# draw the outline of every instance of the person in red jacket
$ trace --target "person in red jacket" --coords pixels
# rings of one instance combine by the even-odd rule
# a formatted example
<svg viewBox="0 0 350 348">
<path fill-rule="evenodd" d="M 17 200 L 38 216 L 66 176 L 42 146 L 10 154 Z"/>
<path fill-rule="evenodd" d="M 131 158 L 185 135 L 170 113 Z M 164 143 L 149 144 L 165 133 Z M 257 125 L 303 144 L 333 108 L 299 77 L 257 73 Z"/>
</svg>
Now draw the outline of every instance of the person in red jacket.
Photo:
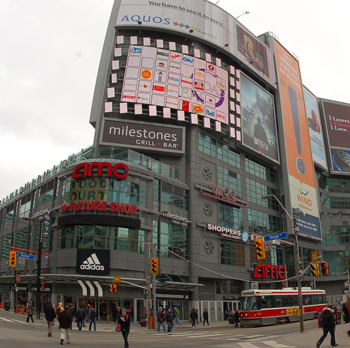
<svg viewBox="0 0 350 348">
<path fill-rule="evenodd" d="M 70 311 L 69 311 L 67 306 L 66 305 L 65 309 L 58 314 L 58 320 L 60 324 L 61 331 L 61 335 L 60 344 L 63 345 L 63 343 L 65 340 L 66 338 L 66 343 L 69 344 L 70 342 L 70 324 L 72 321 L 72 316 Z"/>
</svg>

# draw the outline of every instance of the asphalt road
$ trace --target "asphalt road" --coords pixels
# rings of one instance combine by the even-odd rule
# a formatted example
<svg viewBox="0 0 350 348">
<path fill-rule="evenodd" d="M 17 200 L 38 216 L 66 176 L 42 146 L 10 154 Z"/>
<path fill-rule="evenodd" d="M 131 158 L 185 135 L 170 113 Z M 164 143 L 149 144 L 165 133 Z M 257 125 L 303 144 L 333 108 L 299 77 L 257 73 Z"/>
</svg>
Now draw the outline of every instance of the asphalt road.
<svg viewBox="0 0 350 348">
<path fill-rule="evenodd" d="M 154 330 L 149 330 L 133 324 L 129 338 L 130 348 L 160 347 L 164 348 L 181 347 L 194 347 L 199 345 L 204 348 L 209 347 L 224 348 L 229 347 L 252 348 L 282 348 L 293 347 L 278 342 L 282 337 L 299 331 L 299 323 L 285 324 L 274 326 L 251 328 L 235 328 L 226 322 L 218 322 L 203 328 L 202 323 L 196 328 L 191 328 L 190 323 L 184 323 L 180 326 L 175 327 L 171 336 L 164 332 L 158 333 Z M 56 323 L 53 329 L 53 335 L 50 339 L 47 335 L 47 326 L 45 320 L 35 320 L 34 324 L 25 322 L 26 316 L 0 310 L 0 347 L 23 348 L 39 348 L 60 345 L 60 332 Z M 74 324 L 71 333 L 71 342 L 70 346 L 87 348 L 92 347 L 123 347 L 124 343 L 121 334 L 114 331 L 114 323 L 97 323 L 97 332 L 89 331 L 85 328 L 79 332 Z M 317 327 L 317 322 L 315 320 L 305 322 L 305 330 Z"/>
</svg>

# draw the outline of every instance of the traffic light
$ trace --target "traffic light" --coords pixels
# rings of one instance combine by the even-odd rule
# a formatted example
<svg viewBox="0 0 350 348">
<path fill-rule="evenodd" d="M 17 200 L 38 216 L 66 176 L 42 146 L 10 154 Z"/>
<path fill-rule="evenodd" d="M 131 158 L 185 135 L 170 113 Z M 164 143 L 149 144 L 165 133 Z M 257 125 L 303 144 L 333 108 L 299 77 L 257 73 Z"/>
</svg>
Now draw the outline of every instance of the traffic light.
<svg viewBox="0 0 350 348">
<path fill-rule="evenodd" d="M 159 274 L 159 259 L 157 258 L 152 258 L 151 267 L 151 273 L 155 275 L 158 274 Z"/>
<path fill-rule="evenodd" d="M 325 276 L 329 276 L 329 272 L 328 263 L 324 261 L 321 264 L 322 275 Z"/>
<path fill-rule="evenodd" d="M 46 285 L 45 282 L 42 282 L 41 286 L 42 290 L 45 290 L 46 289 Z"/>
<path fill-rule="evenodd" d="M 258 260 L 265 259 L 266 255 L 265 254 L 265 248 L 264 239 L 262 238 L 258 238 L 255 240 L 256 252 L 257 258 Z"/>
<path fill-rule="evenodd" d="M 10 251 L 9 260 L 9 266 L 12 267 L 16 267 L 16 260 L 17 252 L 14 251 Z"/>
<path fill-rule="evenodd" d="M 111 284 L 113 285 L 109 285 L 109 291 L 112 293 L 117 293 L 117 285 L 115 284 Z"/>
</svg>

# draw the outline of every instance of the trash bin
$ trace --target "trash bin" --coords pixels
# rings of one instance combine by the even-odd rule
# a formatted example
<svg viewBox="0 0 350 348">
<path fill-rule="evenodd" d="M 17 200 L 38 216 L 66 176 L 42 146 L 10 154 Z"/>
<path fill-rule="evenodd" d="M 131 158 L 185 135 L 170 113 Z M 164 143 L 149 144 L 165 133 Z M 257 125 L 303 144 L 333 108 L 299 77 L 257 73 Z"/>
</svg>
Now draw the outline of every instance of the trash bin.
<svg viewBox="0 0 350 348">
<path fill-rule="evenodd" d="M 9 301 L 5 301 L 4 304 L 4 309 L 7 311 L 11 310 L 10 309 L 10 302 Z"/>
</svg>

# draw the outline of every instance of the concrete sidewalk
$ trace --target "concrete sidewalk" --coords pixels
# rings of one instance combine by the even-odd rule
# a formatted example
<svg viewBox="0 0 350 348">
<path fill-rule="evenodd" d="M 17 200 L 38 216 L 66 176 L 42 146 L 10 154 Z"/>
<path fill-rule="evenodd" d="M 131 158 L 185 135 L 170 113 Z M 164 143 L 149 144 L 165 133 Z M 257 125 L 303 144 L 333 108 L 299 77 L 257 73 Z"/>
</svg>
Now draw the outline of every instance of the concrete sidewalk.
<svg viewBox="0 0 350 348">
<path fill-rule="evenodd" d="M 321 328 L 317 328 L 301 333 L 296 333 L 283 337 L 278 341 L 287 345 L 296 347 L 309 348 L 316 347 L 316 343 L 323 333 L 323 331 Z M 347 331 L 350 330 L 350 324 L 341 324 L 336 326 L 335 336 L 336 342 L 340 347 L 350 347 L 350 338 L 347 334 Z M 329 333 L 323 343 L 321 347 L 329 347 L 331 338 Z"/>
</svg>

